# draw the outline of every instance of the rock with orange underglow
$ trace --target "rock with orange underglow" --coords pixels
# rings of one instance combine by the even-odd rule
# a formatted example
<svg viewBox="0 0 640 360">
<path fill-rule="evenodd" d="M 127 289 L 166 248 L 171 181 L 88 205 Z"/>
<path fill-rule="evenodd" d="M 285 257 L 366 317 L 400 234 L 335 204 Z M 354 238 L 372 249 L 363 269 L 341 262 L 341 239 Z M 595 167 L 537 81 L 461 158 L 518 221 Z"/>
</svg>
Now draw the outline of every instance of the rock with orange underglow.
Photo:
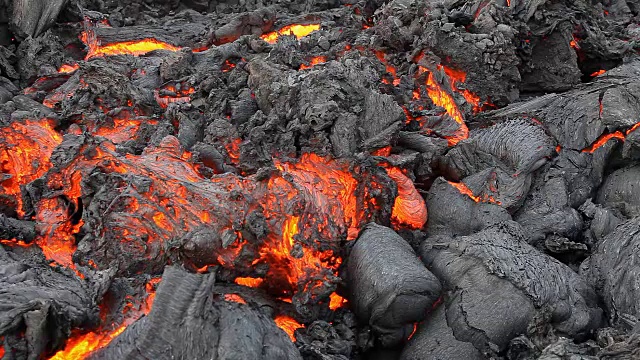
<svg viewBox="0 0 640 360">
<path fill-rule="evenodd" d="M 262 312 L 240 302 L 220 299 L 214 295 L 215 281 L 215 273 L 205 274 L 191 274 L 177 267 L 167 267 L 155 296 L 153 307 L 150 313 L 133 324 L 104 348 L 91 355 L 88 359 L 116 359 L 140 357 L 150 359 L 265 359 L 301 360 L 300 354 L 285 332 L 278 328 L 274 322 Z"/>
<path fill-rule="evenodd" d="M 97 304 L 95 302 L 96 297 L 101 296 L 100 287 L 105 286 L 106 279 L 89 282 L 81 279 L 70 270 L 57 269 L 48 265 L 40 253 L 28 252 L 19 252 L 4 244 L 0 248 L 0 296 L 2 303 L 0 310 L 0 334 L 12 338 L 5 349 L 9 353 L 14 352 L 28 358 L 39 358 L 41 354 L 52 351 L 63 343 L 72 328 L 93 326 L 99 321 Z M 38 248 L 33 246 L 30 250 Z"/>
<path fill-rule="evenodd" d="M 527 119 L 522 119 L 504 122 L 485 129 L 472 132 L 469 138 L 460 142 L 457 146 L 445 155 L 443 163 L 450 176 L 462 180 L 475 174 L 473 189 L 476 195 L 484 195 L 493 199 L 494 203 L 498 203 L 511 210 L 517 210 L 523 202 L 531 184 L 533 173 L 542 166 L 555 151 L 555 141 L 546 134 L 544 129 Z M 488 170 L 490 174 L 482 174 Z"/>
<path fill-rule="evenodd" d="M 443 178 L 437 178 L 432 185 L 426 200 L 429 216 L 426 229 L 429 236 L 438 235 L 448 235 L 452 236 L 469 235 L 481 230 L 490 225 L 511 220 L 509 213 L 503 208 L 498 205 L 476 195 L 463 183 L 448 182 Z"/>
<path fill-rule="evenodd" d="M 440 236 L 427 238 L 421 249 L 422 259 L 448 290 L 445 295 L 446 321 L 459 341 L 470 343 L 481 352 L 490 354 L 506 349 L 512 339 L 526 331 L 536 318 L 536 328 L 553 327 L 558 335 L 573 337 L 586 334 L 601 325 L 603 311 L 598 306 L 598 298 L 592 286 L 569 267 L 528 245 L 522 227 L 512 221 L 490 226 L 473 235 L 457 237 Z M 441 350 L 447 353 L 457 350 L 444 346 Z"/>
<path fill-rule="evenodd" d="M 440 295 L 441 287 L 439 282 L 420 261 L 409 244 L 391 229 L 375 224 L 368 224 L 361 232 L 349 256 L 347 267 L 349 290 L 349 300 L 352 308 L 361 321 L 371 326 L 382 343 L 386 346 L 392 346 L 407 338 L 413 328 L 413 324 L 422 320 Z"/>
</svg>

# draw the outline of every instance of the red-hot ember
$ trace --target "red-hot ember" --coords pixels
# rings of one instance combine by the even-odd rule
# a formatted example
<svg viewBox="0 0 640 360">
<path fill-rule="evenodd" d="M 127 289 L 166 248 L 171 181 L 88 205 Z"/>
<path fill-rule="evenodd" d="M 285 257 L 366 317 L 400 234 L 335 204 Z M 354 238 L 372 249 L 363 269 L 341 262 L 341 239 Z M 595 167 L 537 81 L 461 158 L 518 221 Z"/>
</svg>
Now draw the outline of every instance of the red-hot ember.
<svg viewBox="0 0 640 360">
<path fill-rule="evenodd" d="M 9 126 L 0 128 L 0 170 L 3 176 L 0 182 L 3 194 L 10 197 L 17 204 L 16 208 L 19 215 L 24 215 L 22 208 L 21 186 L 43 176 L 50 167 L 49 159 L 53 151 L 62 141 L 62 136 L 55 131 L 51 121 L 44 119 L 42 120 L 27 120 L 23 122 L 14 121 Z"/>
<path fill-rule="evenodd" d="M 334 311 L 344 306 L 347 302 L 347 300 L 342 297 L 334 292 L 330 295 L 330 299 L 329 308 Z"/>
<path fill-rule="evenodd" d="M 294 319 L 288 316 L 284 315 L 278 315 L 274 320 L 277 326 L 279 327 L 287 333 L 292 341 L 295 342 L 295 330 L 305 327 L 299 323 Z"/>
<path fill-rule="evenodd" d="M 75 64 L 64 64 L 58 69 L 58 73 L 71 73 L 79 69 L 79 65 L 77 63 Z"/>
<path fill-rule="evenodd" d="M 454 187 L 462 194 L 466 195 L 470 198 L 476 202 L 489 202 L 494 203 L 500 206 L 500 202 L 495 200 L 493 197 L 485 195 L 483 196 L 476 196 L 463 182 L 457 183 L 449 181 L 450 184 Z"/>
<path fill-rule="evenodd" d="M 247 304 L 246 302 L 240 295 L 236 294 L 228 293 L 230 294 L 224 294 L 224 297 L 225 301 L 234 302 L 242 304 Z"/>
<path fill-rule="evenodd" d="M 299 39 L 308 35 L 320 29 L 320 24 L 310 24 L 306 25 L 296 24 L 292 24 L 284 27 L 277 31 L 267 33 L 260 36 L 264 41 L 271 44 L 275 44 L 280 36 L 285 35 L 292 35 Z"/>
<path fill-rule="evenodd" d="M 300 70 L 303 70 L 311 68 L 316 65 L 324 63 L 327 61 L 327 57 L 325 56 L 317 56 L 313 57 L 308 61 L 309 65 L 301 64 L 300 66 Z"/>
<path fill-rule="evenodd" d="M 596 77 L 605 73 L 606 73 L 606 70 L 602 69 L 600 70 L 595 72 L 590 75 L 592 77 Z"/>
<path fill-rule="evenodd" d="M 154 92 L 154 95 L 157 103 L 163 108 L 167 108 L 170 103 L 185 102 L 190 102 L 191 100 L 190 95 L 194 93 L 195 89 L 192 87 L 181 87 L 178 91 L 178 88 L 174 85 L 167 85 L 161 89 Z"/>
<path fill-rule="evenodd" d="M 243 277 L 237 277 L 234 282 L 237 284 L 249 287 L 259 287 L 264 281 L 265 280 L 261 278 Z"/>
<path fill-rule="evenodd" d="M 413 336 L 414 336 L 416 332 L 418 327 L 418 323 L 414 323 L 413 325 L 413 329 L 411 333 L 408 337 L 407 340 L 411 340 Z"/>
</svg>

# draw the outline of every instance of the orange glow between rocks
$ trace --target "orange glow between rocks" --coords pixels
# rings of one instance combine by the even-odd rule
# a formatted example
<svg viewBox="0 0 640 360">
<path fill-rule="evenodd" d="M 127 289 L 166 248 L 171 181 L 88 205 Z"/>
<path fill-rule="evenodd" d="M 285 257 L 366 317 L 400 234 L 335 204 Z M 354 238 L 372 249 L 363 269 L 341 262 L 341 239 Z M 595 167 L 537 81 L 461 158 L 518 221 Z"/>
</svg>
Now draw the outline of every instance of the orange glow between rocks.
<svg viewBox="0 0 640 360">
<path fill-rule="evenodd" d="M 265 280 L 261 278 L 243 277 L 239 277 L 234 280 L 236 284 L 255 288 L 260 286 L 264 281 Z"/>
<path fill-rule="evenodd" d="M 459 124 L 459 128 L 453 136 L 445 137 L 448 141 L 450 146 L 456 145 L 460 141 L 468 138 L 469 132 L 462 114 L 454 100 L 453 97 L 443 90 L 436 80 L 433 74 L 423 67 L 420 67 L 421 70 L 429 72 L 426 82 L 426 89 L 429 97 L 435 105 L 442 107 L 446 110 L 447 114 Z"/>
<path fill-rule="evenodd" d="M 277 326 L 284 330 L 290 338 L 292 342 L 296 341 L 294 332 L 298 329 L 305 327 L 299 323 L 291 317 L 284 315 L 278 315 L 274 320 Z"/>
<path fill-rule="evenodd" d="M 246 302 L 240 295 L 236 294 L 228 293 L 229 294 L 224 294 L 224 297 L 225 301 L 232 302 L 234 302 L 242 304 L 247 304 Z"/>
<path fill-rule="evenodd" d="M 320 29 L 320 24 L 310 24 L 306 25 L 296 24 L 292 24 L 284 27 L 277 31 L 267 33 L 260 36 L 264 41 L 271 44 L 275 44 L 280 36 L 287 35 L 292 35 L 299 39 L 308 35 Z"/>
<path fill-rule="evenodd" d="M 325 56 L 314 56 L 316 57 L 312 57 L 309 61 L 309 65 L 301 64 L 300 66 L 300 70 L 310 69 L 311 68 L 316 65 L 324 63 L 327 61 L 327 57 Z"/>
<path fill-rule="evenodd" d="M 592 77 L 596 77 L 605 73 L 606 73 L 606 70 L 602 69 L 600 70 L 595 72 L 590 75 Z"/>
<path fill-rule="evenodd" d="M 71 73 L 79 69 L 79 65 L 77 63 L 75 64 L 64 64 L 58 69 L 58 73 Z"/>
<path fill-rule="evenodd" d="M 449 181 L 449 185 L 450 184 L 454 187 L 462 194 L 466 195 L 474 201 L 477 202 L 488 202 L 500 205 L 500 202 L 495 200 L 493 197 L 489 196 L 482 196 L 482 197 L 474 195 L 472 191 L 463 183 L 462 182 L 458 183 L 453 182 Z"/>
</svg>

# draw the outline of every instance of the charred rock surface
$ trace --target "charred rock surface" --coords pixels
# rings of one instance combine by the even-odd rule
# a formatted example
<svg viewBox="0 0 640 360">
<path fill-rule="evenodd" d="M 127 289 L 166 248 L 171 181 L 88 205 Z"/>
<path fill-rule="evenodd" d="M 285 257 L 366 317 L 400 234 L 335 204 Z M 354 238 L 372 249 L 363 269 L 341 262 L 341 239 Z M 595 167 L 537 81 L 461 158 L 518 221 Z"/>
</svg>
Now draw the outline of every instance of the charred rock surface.
<svg viewBox="0 0 640 360">
<path fill-rule="evenodd" d="M 371 325 L 382 343 L 386 346 L 397 344 L 410 335 L 414 323 L 421 321 L 440 296 L 441 287 L 438 279 L 425 268 L 407 242 L 391 229 L 375 224 L 369 224 L 363 228 L 351 251 L 347 266 L 350 301 L 355 314 L 365 323 Z"/>
<path fill-rule="evenodd" d="M 504 350 L 513 338 L 526 331 L 528 327 L 548 323 L 559 333 L 573 337 L 587 334 L 602 323 L 602 314 L 595 291 L 586 281 L 564 264 L 539 252 L 526 243 L 526 237 L 521 227 L 512 221 L 488 227 L 474 235 L 453 238 L 441 236 L 428 238 L 422 246 L 422 258 L 429 269 L 442 281 L 445 294 L 446 317 L 440 317 L 440 321 L 445 321 L 457 340 L 471 343 L 477 350 L 486 355 Z M 445 343 L 437 350 L 447 354 L 459 350 L 449 343 Z M 420 351 L 421 345 L 415 345 L 416 351 Z"/>
<path fill-rule="evenodd" d="M 601 241 L 597 243 L 592 256 L 581 265 L 581 273 L 585 275 L 593 285 L 604 300 L 610 321 L 614 324 L 625 327 L 632 328 L 637 324 L 640 317 L 640 305 L 638 301 L 636 281 L 638 277 L 637 272 L 636 260 L 640 253 L 638 249 L 639 240 L 638 231 L 640 224 L 639 219 L 635 218 L 618 225 L 614 231 L 603 237 Z"/>
</svg>

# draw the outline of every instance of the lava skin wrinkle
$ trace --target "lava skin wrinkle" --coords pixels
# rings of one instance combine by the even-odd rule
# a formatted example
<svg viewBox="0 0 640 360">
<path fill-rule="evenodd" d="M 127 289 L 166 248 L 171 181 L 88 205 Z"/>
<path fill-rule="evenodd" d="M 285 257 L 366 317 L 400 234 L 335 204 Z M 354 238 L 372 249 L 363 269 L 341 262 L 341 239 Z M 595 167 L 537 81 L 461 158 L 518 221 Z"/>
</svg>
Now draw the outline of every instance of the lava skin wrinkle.
<svg viewBox="0 0 640 360">
<path fill-rule="evenodd" d="M 637 1 L 537 0 L 486 1 L 394 0 L 255 1 L 163 0 L 98 1 L 88 0 L 0 0 L 0 358 L 13 360 L 170 359 L 251 360 L 598 359 L 617 360 L 640 359 L 638 276 L 640 197 L 640 63 Z"/>
</svg>

